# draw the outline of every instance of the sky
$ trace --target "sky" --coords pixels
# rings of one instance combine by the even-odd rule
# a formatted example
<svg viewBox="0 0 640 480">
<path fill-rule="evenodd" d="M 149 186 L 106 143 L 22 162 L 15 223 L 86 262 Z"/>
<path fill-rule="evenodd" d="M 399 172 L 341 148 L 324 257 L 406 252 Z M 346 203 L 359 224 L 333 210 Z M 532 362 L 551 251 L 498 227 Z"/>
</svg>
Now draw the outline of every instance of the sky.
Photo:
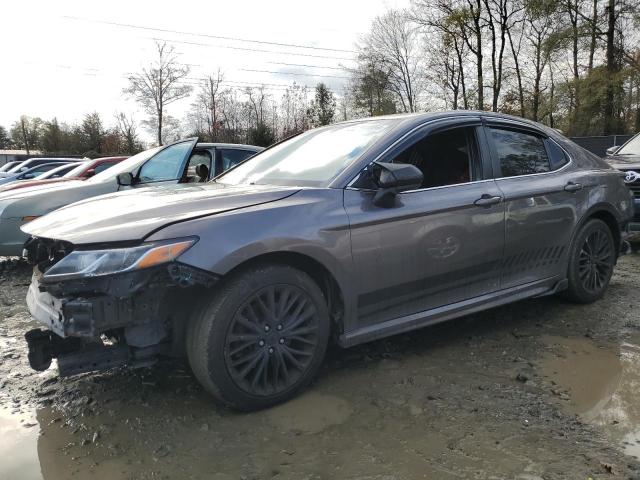
<svg viewBox="0 0 640 480">
<path fill-rule="evenodd" d="M 280 98 L 285 87 L 294 81 L 312 87 L 321 80 L 338 92 L 349 74 L 345 69 L 353 66 L 354 50 L 359 39 L 367 32 L 374 17 L 391 8 L 407 7 L 410 0 L 325 0 L 321 2 L 240 0 L 217 1 L 188 0 L 172 1 L 127 0 L 93 1 L 52 0 L 22 1 L 3 4 L 0 32 L 0 124 L 8 128 L 23 114 L 73 123 L 94 110 L 100 113 L 108 126 L 113 124 L 114 113 L 121 111 L 131 114 L 140 122 L 146 115 L 122 91 L 127 84 L 126 74 L 138 71 L 154 59 L 154 40 L 165 40 L 174 46 L 180 62 L 191 65 L 190 83 L 221 68 L 228 86 L 267 85 L 275 98 Z M 181 119 L 191 104 L 188 99 L 168 106 L 168 114 Z"/>
</svg>

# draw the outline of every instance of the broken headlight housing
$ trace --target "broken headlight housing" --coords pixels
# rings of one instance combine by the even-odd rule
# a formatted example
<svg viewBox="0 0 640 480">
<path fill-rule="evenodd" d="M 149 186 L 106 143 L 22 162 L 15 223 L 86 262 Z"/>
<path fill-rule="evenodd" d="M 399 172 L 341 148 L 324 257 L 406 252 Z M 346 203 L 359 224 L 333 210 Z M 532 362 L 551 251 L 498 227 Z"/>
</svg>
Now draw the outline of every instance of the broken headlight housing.
<svg viewBox="0 0 640 480">
<path fill-rule="evenodd" d="M 96 250 L 75 250 L 63 258 L 44 273 L 43 280 L 54 281 L 109 275 L 147 268 L 173 261 L 181 254 L 191 247 L 198 240 L 195 238 L 189 238 L 158 242 L 145 243 L 137 246 Z"/>
</svg>

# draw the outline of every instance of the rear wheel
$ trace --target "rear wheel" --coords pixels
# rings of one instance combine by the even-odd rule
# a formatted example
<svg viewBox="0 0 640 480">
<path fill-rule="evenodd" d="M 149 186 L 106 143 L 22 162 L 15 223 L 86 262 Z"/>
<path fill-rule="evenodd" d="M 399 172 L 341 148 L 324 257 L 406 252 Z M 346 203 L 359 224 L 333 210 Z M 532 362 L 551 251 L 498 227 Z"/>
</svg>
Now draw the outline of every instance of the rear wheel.
<svg viewBox="0 0 640 480">
<path fill-rule="evenodd" d="M 601 298 L 609 284 L 616 261 L 616 250 L 612 232 L 606 223 L 598 219 L 591 219 L 580 229 L 571 248 L 568 269 L 568 278 L 569 284 L 565 295 L 569 300 L 581 303 L 589 303 Z"/>
<path fill-rule="evenodd" d="M 329 335 L 329 316 L 324 296 L 314 281 L 306 273 L 285 265 L 269 264 L 243 271 L 228 279 L 209 304 L 191 322 L 188 335 L 188 357 L 195 375 L 207 390 L 224 403 L 237 409 L 250 410 L 264 408 L 289 399 L 313 380 L 324 358 Z"/>
</svg>

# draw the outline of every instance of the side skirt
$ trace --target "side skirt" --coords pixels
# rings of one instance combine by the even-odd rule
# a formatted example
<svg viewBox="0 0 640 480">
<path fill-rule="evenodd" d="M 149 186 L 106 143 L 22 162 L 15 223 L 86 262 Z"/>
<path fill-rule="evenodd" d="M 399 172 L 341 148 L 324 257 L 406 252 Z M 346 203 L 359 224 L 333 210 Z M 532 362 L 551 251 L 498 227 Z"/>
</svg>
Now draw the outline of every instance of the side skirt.
<svg viewBox="0 0 640 480">
<path fill-rule="evenodd" d="M 402 333 L 456 318 L 473 313 L 510 303 L 527 298 L 549 295 L 561 290 L 566 286 L 566 280 L 558 277 L 553 277 L 491 293 L 470 299 L 436 308 L 362 327 L 350 332 L 343 333 L 337 340 L 341 347 L 348 347 L 393 335 Z"/>
</svg>

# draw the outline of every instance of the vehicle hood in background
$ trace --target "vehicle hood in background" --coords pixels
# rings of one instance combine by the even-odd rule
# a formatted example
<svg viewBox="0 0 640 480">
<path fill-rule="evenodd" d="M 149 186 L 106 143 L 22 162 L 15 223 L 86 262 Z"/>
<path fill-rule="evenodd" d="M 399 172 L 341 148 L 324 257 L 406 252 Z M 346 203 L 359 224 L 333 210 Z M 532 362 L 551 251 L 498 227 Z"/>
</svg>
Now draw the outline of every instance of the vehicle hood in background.
<svg viewBox="0 0 640 480">
<path fill-rule="evenodd" d="M 622 170 L 637 170 L 640 174 L 640 156 L 634 155 L 614 155 L 605 158 L 605 160 L 608 164 L 614 168 Z"/>
<path fill-rule="evenodd" d="M 68 241 L 74 244 L 82 244 L 140 240 L 157 230 L 170 224 L 198 217 L 206 216 L 286 198 L 300 189 L 295 187 L 260 186 L 256 185 L 228 186 L 217 183 L 179 185 L 138 189 L 95 197 L 57 210 L 22 227 L 23 232 L 36 236 Z"/>
</svg>

